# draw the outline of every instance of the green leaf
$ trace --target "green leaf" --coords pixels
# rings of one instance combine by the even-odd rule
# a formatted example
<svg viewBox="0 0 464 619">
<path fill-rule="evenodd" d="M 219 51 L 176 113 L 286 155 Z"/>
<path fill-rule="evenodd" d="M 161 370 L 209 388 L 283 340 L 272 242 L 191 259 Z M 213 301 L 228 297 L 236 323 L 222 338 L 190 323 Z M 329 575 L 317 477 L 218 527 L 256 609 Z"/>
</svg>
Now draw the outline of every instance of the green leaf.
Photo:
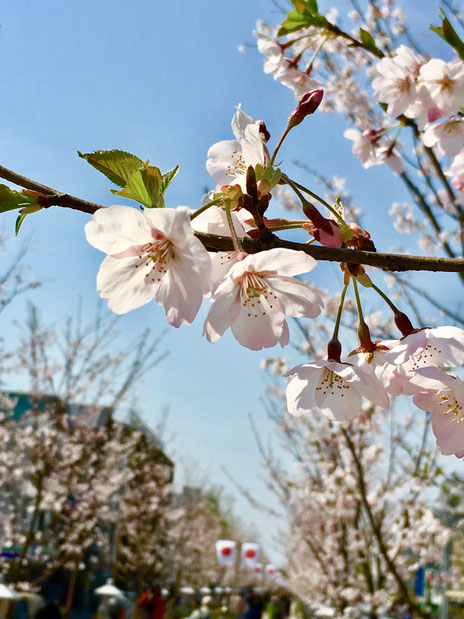
<svg viewBox="0 0 464 619">
<path fill-rule="evenodd" d="M 443 15 L 442 22 L 441 26 L 435 26 L 431 25 L 430 29 L 437 34 L 446 41 L 449 45 L 453 47 L 463 62 L 464 60 L 464 43 L 458 35 L 442 10 Z"/>
<path fill-rule="evenodd" d="M 152 166 L 146 166 L 136 171 L 130 178 L 126 186 L 120 191 L 114 190 L 110 190 L 113 194 L 131 199 L 143 205 L 148 208 L 164 207 L 164 199 L 161 190 L 162 175 L 158 167 Z"/>
<path fill-rule="evenodd" d="M 179 165 L 176 166 L 176 167 L 166 173 L 162 175 L 161 184 L 161 193 L 164 194 L 174 179 L 177 174 L 179 169 Z"/>
<path fill-rule="evenodd" d="M 298 12 L 303 13 L 306 11 L 317 13 L 319 12 L 318 7 L 317 0 L 291 0 L 295 8 Z"/>
<path fill-rule="evenodd" d="M 100 172 L 104 174 L 111 182 L 121 187 L 125 187 L 132 175 L 140 168 L 144 166 L 144 162 L 136 156 L 121 150 L 114 149 L 112 150 L 99 150 L 92 153 L 82 153 L 78 150 L 78 155 Z"/>
<path fill-rule="evenodd" d="M 15 236 L 18 236 L 20 228 L 25 219 L 27 215 L 28 214 L 19 214 L 17 218 L 15 224 Z"/>
<path fill-rule="evenodd" d="M 374 39 L 370 33 L 362 28 L 359 28 L 359 33 L 360 39 L 364 46 L 370 51 L 374 53 L 378 53 L 380 51 L 379 50 L 376 45 Z"/>
<path fill-rule="evenodd" d="M 320 27 L 324 27 L 327 22 L 323 16 L 316 12 L 313 12 L 310 8 L 305 8 L 304 12 L 302 13 L 295 9 L 288 14 L 287 17 L 281 25 L 277 35 L 279 37 L 310 26 Z"/>
<path fill-rule="evenodd" d="M 26 190 L 22 191 L 17 191 L 12 189 L 5 185 L 0 185 L 0 212 L 5 212 L 33 204 L 37 205 L 38 199 L 38 193 Z"/>
</svg>

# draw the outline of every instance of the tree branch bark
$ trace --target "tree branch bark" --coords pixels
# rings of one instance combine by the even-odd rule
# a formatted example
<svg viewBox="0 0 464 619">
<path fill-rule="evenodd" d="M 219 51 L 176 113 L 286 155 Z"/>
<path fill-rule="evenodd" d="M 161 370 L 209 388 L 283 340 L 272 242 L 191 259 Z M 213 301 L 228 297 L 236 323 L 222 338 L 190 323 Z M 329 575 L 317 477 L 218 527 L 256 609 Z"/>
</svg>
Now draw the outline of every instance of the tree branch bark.
<svg viewBox="0 0 464 619">
<path fill-rule="evenodd" d="M 245 238 L 241 240 L 244 252 L 254 253 L 273 248 L 285 248 L 302 251 L 318 260 L 359 264 L 376 267 L 389 271 L 422 271 L 451 272 L 458 273 L 462 278 L 464 273 L 464 259 L 407 255 L 372 252 L 343 248 L 336 248 L 311 245 L 284 240 L 273 235 L 264 241 L 259 239 Z M 77 198 L 69 194 L 62 193 L 57 190 L 27 178 L 0 165 L 0 177 L 22 187 L 36 191 L 41 193 L 40 202 L 43 207 L 47 208 L 53 205 L 72 209 L 91 214 L 106 206 Z M 232 238 L 228 237 L 197 232 L 196 236 L 203 244 L 207 250 L 215 252 L 222 251 L 234 251 Z"/>
</svg>

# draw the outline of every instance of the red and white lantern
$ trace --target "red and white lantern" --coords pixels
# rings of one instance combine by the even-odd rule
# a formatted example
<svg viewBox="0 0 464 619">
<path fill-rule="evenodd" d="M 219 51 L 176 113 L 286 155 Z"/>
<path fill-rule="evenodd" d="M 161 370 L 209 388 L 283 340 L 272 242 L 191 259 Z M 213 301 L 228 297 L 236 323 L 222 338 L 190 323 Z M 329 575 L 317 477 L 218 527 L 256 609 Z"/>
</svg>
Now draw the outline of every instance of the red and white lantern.
<svg viewBox="0 0 464 619">
<path fill-rule="evenodd" d="M 216 551 L 218 563 L 221 565 L 227 566 L 234 565 L 236 556 L 236 542 L 232 540 L 218 540 L 216 543 Z"/>
<path fill-rule="evenodd" d="M 265 572 L 267 580 L 272 580 L 275 578 L 276 570 L 275 566 L 272 564 L 267 564 L 265 568 Z"/>
<path fill-rule="evenodd" d="M 241 562 L 242 566 L 253 568 L 258 562 L 260 549 L 258 544 L 253 542 L 243 542 L 241 549 Z"/>
<path fill-rule="evenodd" d="M 254 566 L 253 570 L 256 575 L 262 575 L 264 566 L 263 565 L 262 563 L 258 563 Z"/>
</svg>

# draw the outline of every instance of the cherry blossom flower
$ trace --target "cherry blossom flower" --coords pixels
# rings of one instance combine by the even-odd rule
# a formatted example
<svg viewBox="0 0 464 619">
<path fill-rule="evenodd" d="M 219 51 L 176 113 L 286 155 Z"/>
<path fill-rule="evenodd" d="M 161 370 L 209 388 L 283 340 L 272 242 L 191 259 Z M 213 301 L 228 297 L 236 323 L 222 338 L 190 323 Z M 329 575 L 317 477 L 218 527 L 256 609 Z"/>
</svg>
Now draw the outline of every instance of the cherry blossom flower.
<svg viewBox="0 0 464 619">
<path fill-rule="evenodd" d="M 258 20 L 255 33 L 257 40 L 257 44 L 258 50 L 264 55 L 264 72 L 272 75 L 275 79 L 294 91 L 295 96 L 298 99 L 307 92 L 313 89 L 320 87 L 320 83 L 315 80 L 307 74 L 299 69 L 292 63 L 292 59 L 285 56 L 282 48 L 276 40 L 277 31 L 271 27 Z"/>
<path fill-rule="evenodd" d="M 330 419 L 338 421 L 348 421 L 361 413 L 361 396 L 383 408 L 388 408 L 390 404 L 389 397 L 381 383 L 369 366 L 365 365 L 361 367 L 345 363 L 320 360 L 297 366 L 290 370 L 286 375 L 291 377 L 286 389 L 287 406 L 290 413 L 295 416 L 300 416 L 308 412 L 312 409 L 317 408 Z"/>
<path fill-rule="evenodd" d="M 411 381 L 420 391 L 414 396 L 413 401 L 419 408 L 432 414 L 432 428 L 441 452 L 445 455 L 455 454 L 461 458 L 464 448 L 464 425 L 460 425 L 464 418 L 464 381 L 445 372 L 436 367 L 427 367 L 415 371 Z"/>
<path fill-rule="evenodd" d="M 410 381 L 414 371 L 427 366 L 438 366 L 453 367 L 460 366 L 464 361 L 464 331 L 456 327 L 449 326 L 421 329 L 403 338 L 389 351 L 385 353 L 384 358 L 386 365 L 382 374 L 381 379 L 387 390 L 393 395 L 398 395 L 402 393 L 412 395 L 416 390 Z"/>
<path fill-rule="evenodd" d="M 101 265 L 97 278 L 97 288 L 101 297 L 107 299 L 109 308 L 117 314 L 124 314 L 145 304 L 155 298 L 157 303 L 165 307 L 167 320 L 171 325 L 178 327 L 183 323 L 192 323 L 199 309 L 204 294 L 210 291 L 211 261 L 201 242 L 195 237 L 190 222 L 191 211 L 186 206 L 173 209 L 145 209 L 143 213 L 133 208 L 125 206 L 114 206 L 98 210 L 85 228 L 88 243 L 108 254 Z"/>
<path fill-rule="evenodd" d="M 464 151 L 456 156 L 453 161 L 451 165 L 445 172 L 446 175 L 452 178 L 451 182 L 454 188 L 458 191 L 464 190 Z"/>
<path fill-rule="evenodd" d="M 270 157 L 261 135 L 259 124 L 239 107 L 232 120 L 232 130 L 237 140 L 227 140 L 216 143 L 208 150 L 206 166 L 209 173 L 219 186 L 239 184 L 243 191 L 246 187 L 246 177 L 247 167 L 259 164 L 265 166 Z"/>
<path fill-rule="evenodd" d="M 461 60 L 457 60 L 447 63 L 440 59 L 433 58 L 420 68 L 420 75 L 432 98 L 439 109 L 446 115 L 451 115 L 457 113 L 462 105 L 464 100 L 464 65 Z"/>
<path fill-rule="evenodd" d="M 440 151 L 444 156 L 453 157 L 458 155 L 463 150 L 464 144 L 464 119 L 453 118 L 439 124 L 429 127 L 422 135 L 422 139 L 425 145 L 429 147 L 437 145 Z"/>
<path fill-rule="evenodd" d="M 381 76 L 374 79 L 372 85 L 374 89 L 374 97 L 376 101 L 388 104 L 387 112 L 391 117 L 396 117 L 404 113 L 409 106 L 413 104 L 416 99 L 417 94 L 416 81 L 414 77 L 414 69 L 422 62 L 413 52 L 404 46 L 401 46 L 397 51 L 396 55 L 392 58 L 385 57 L 378 61 L 375 68 Z"/>
<path fill-rule="evenodd" d="M 360 160 L 364 168 L 368 168 L 379 163 L 376 152 L 376 146 L 366 133 L 367 132 L 361 132 L 356 129 L 347 129 L 344 133 L 344 137 L 354 142 L 352 149 L 353 154 Z"/>
<path fill-rule="evenodd" d="M 252 255 L 248 255 L 242 260 L 233 265 L 212 296 L 213 304 L 204 323 L 204 332 L 208 340 L 214 344 L 230 326 L 235 337 L 242 345 L 253 350 L 271 347 L 278 343 L 283 347 L 289 342 L 288 326 L 285 319 L 285 314 L 296 317 L 314 317 L 318 315 L 323 304 L 317 292 L 293 276 L 313 269 L 316 264 L 315 260 L 301 251 L 275 248 Z"/>
</svg>

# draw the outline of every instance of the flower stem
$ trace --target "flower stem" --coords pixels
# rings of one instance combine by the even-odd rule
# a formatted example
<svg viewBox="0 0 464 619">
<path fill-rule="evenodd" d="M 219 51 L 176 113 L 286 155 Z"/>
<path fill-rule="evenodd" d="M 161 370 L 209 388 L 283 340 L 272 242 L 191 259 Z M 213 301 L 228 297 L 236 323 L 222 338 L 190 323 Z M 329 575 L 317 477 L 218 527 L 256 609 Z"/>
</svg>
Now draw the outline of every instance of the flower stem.
<svg viewBox="0 0 464 619">
<path fill-rule="evenodd" d="M 339 329 L 343 308 L 346 293 L 349 283 L 348 283 L 344 285 L 341 296 L 338 311 L 334 329 L 333 333 L 332 340 L 338 340 L 338 335 Z"/>
<path fill-rule="evenodd" d="M 285 180 L 292 188 L 301 200 L 306 202 L 304 198 L 299 190 L 303 191 L 315 199 L 328 209 L 334 216 L 339 223 L 346 225 L 346 223 L 337 211 L 325 200 L 320 196 L 302 185 L 292 180 L 288 177 L 286 175 L 282 175 L 283 180 Z"/>
<path fill-rule="evenodd" d="M 268 165 L 272 166 L 275 160 L 277 154 L 280 148 L 291 129 L 292 127 L 288 125 L 287 126 L 279 140 L 279 141 L 272 155 Z"/>
<path fill-rule="evenodd" d="M 415 331 L 415 330 L 411 322 L 405 313 L 401 312 L 385 294 L 376 286 L 372 283 L 371 287 L 376 291 L 389 306 L 392 310 L 394 314 L 394 320 L 397 327 L 401 332 L 403 337 L 405 337 Z"/>
<path fill-rule="evenodd" d="M 390 307 L 394 314 L 396 314 L 400 313 L 398 309 L 393 303 L 385 294 L 382 290 L 379 289 L 376 285 L 372 283 L 372 287 L 387 304 Z"/>
<path fill-rule="evenodd" d="M 358 283 L 355 278 L 352 278 L 356 302 L 358 314 L 359 321 L 358 328 L 358 335 L 360 344 L 363 350 L 367 352 L 371 352 L 375 350 L 375 346 L 372 342 L 368 325 L 365 323 L 358 287 Z"/>
<path fill-rule="evenodd" d="M 235 252 L 240 253 L 242 252 L 240 244 L 234 225 L 230 208 L 230 199 L 225 201 L 227 219 L 230 230 L 234 248 Z"/>
<path fill-rule="evenodd" d="M 199 208 L 193 212 L 190 218 L 192 220 L 194 219 L 205 211 L 212 206 L 214 206 L 222 203 L 223 199 L 222 198 L 218 198 L 216 199 L 211 201 Z"/>
<path fill-rule="evenodd" d="M 341 361 L 341 344 L 338 338 L 338 334 L 344 302 L 347 289 L 349 282 L 344 285 L 342 292 L 339 306 L 332 339 L 328 342 L 327 349 L 327 357 L 328 361 L 334 361 L 340 363 Z"/>
<path fill-rule="evenodd" d="M 327 39 L 327 37 L 323 37 L 318 45 L 315 50 L 313 55 L 308 64 L 305 70 L 305 74 L 309 75 L 312 69 L 314 63 L 317 57 L 317 56 L 321 50 Z"/>
<path fill-rule="evenodd" d="M 364 326 L 365 324 L 362 307 L 359 295 L 359 292 L 357 282 L 355 278 L 353 278 L 353 284 L 358 313 L 359 321 L 360 326 Z"/>
</svg>

